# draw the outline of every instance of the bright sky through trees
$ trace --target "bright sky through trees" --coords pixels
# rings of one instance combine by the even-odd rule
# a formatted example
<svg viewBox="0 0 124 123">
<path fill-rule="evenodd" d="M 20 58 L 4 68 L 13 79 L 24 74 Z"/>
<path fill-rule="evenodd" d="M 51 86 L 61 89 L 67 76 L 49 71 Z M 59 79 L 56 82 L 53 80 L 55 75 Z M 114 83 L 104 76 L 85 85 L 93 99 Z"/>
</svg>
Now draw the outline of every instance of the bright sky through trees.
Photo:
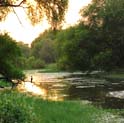
<svg viewBox="0 0 124 123">
<path fill-rule="evenodd" d="M 25 11 L 20 8 L 16 8 L 16 13 L 18 14 L 18 18 L 14 13 L 9 14 L 9 15 L 6 20 L 5 22 L 1 22 L 0 25 L 0 32 L 4 30 L 5 30 L 14 38 L 18 41 L 22 41 L 26 43 L 29 43 L 30 44 L 39 34 L 40 33 L 42 32 L 50 26 L 45 22 L 47 21 L 44 21 L 41 23 L 35 26 L 36 27 L 31 26 L 30 22 L 28 20 L 27 22 L 27 17 L 25 15 Z M 81 7 L 87 5 L 92 0 L 69 0 L 69 7 L 68 11 L 66 15 L 66 22 L 65 27 L 67 27 L 67 26 L 75 24 L 79 19 L 80 18 L 79 14 L 78 14 Z M 19 16 L 19 20 L 18 19 Z M 20 20 L 20 22 L 18 21 Z"/>
</svg>

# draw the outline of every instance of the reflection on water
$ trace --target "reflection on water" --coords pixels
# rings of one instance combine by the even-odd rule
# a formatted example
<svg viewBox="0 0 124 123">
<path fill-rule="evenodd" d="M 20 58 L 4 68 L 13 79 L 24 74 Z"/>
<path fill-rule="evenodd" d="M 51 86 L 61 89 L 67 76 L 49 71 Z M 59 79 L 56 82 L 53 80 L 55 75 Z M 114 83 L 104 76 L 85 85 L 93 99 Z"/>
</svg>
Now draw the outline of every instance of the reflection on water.
<svg viewBox="0 0 124 123">
<path fill-rule="evenodd" d="M 82 76 L 82 73 L 69 73 L 65 72 L 55 73 L 40 73 L 40 72 L 36 70 L 31 70 L 33 71 L 27 71 L 25 72 L 27 77 L 26 82 L 22 84 L 19 88 L 24 91 L 24 90 L 33 93 L 31 94 L 36 94 L 41 95 L 43 99 L 57 100 L 87 100 L 93 102 L 93 104 L 97 105 L 102 105 L 103 107 L 112 108 L 124 108 L 124 98 L 122 99 L 118 98 L 121 94 L 117 92 L 124 92 L 124 82 L 110 82 L 103 79 L 101 79 L 87 78 Z M 28 82 L 30 81 L 30 76 L 33 76 L 33 83 Z M 115 98 L 112 94 L 116 95 L 116 97 Z M 122 96 L 124 97 L 123 93 Z"/>
<path fill-rule="evenodd" d="M 24 82 L 18 86 L 18 89 L 21 91 L 25 92 L 29 92 L 33 94 L 45 96 L 43 95 L 46 95 L 46 90 L 40 87 L 39 87 L 36 85 L 30 82 Z"/>
</svg>

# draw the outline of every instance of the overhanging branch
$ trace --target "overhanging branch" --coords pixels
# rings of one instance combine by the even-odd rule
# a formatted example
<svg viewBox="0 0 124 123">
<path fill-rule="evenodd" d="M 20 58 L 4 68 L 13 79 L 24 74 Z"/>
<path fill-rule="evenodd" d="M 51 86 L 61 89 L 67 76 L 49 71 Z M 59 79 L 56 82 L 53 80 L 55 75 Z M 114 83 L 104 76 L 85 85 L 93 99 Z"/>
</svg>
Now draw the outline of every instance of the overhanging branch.
<svg viewBox="0 0 124 123">
<path fill-rule="evenodd" d="M 13 11 L 17 18 L 20 24 L 23 26 L 23 25 L 19 17 L 14 9 L 14 7 L 12 7 Z"/>
<path fill-rule="evenodd" d="M 20 3 L 16 5 L 17 4 L 11 4 L 2 0 L 0 0 L 0 7 L 21 7 L 21 6 L 26 0 L 21 1 Z"/>
</svg>

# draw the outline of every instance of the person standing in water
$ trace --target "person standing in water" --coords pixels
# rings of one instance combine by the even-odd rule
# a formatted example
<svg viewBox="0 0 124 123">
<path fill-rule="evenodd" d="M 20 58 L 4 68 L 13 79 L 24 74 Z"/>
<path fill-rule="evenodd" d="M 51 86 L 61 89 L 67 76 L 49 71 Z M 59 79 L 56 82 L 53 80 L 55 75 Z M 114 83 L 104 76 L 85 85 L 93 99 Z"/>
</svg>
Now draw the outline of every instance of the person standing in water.
<svg viewBox="0 0 124 123">
<path fill-rule="evenodd" d="M 31 75 L 31 84 L 33 81 L 33 77 Z"/>
</svg>

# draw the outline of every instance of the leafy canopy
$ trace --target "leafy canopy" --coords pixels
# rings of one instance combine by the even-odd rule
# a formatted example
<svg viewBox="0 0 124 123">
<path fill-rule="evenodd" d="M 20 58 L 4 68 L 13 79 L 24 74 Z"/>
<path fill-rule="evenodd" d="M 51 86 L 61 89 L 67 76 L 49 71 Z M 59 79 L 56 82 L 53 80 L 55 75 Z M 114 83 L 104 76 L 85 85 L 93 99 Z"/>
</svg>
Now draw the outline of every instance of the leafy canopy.
<svg viewBox="0 0 124 123">
<path fill-rule="evenodd" d="M 15 41 L 6 34 L 2 35 L 0 35 L 0 74 L 2 74 L 7 80 L 11 81 L 13 79 L 23 79 L 24 75 L 20 69 L 18 68 L 17 68 L 16 64 L 18 60 L 18 58 L 21 54 L 20 50 Z"/>
<path fill-rule="evenodd" d="M 54 29 L 59 28 L 64 19 L 64 16 L 67 9 L 68 4 L 68 0 L 24 0 L 19 3 L 17 0 L 0 0 L 0 21 L 5 18 L 8 14 L 10 12 L 14 11 L 14 9 L 12 8 L 22 7 L 26 13 L 29 19 L 31 20 L 32 24 L 35 24 L 41 21 L 43 17 L 47 17 L 48 22 L 50 23 L 52 28 Z"/>
<path fill-rule="evenodd" d="M 82 22 L 88 27 L 91 34 L 92 42 L 95 42 L 97 51 L 98 52 L 94 55 L 93 62 L 96 68 L 109 70 L 114 68 L 121 67 L 119 68 L 124 67 L 123 63 L 124 61 L 124 19 L 124 0 L 92 0 L 92 3 L 90 4 L 85 8 L 81 10 L 82 17 L 86 19 L 87 20 Z"/>
</svg>

